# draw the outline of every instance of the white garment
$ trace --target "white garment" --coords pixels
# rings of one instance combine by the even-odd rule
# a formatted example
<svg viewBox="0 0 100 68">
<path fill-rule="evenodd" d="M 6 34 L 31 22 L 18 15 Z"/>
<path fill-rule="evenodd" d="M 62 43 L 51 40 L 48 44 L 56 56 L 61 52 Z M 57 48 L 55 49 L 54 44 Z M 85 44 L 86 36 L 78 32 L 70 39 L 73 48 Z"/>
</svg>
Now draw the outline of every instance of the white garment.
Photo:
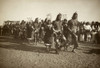
<svg viewBox="0 0 100 68">
<path fill-rule="evenodd" d="M 84 41 L 84 35 L 81 34 L 80 37 L 80 41 Z"/>
<path fill-rule="evenodd" d="M 85 30 L 90 30 L 91 31 L 92 30 L 90 25 L 84 25 Z"/>
</svg>

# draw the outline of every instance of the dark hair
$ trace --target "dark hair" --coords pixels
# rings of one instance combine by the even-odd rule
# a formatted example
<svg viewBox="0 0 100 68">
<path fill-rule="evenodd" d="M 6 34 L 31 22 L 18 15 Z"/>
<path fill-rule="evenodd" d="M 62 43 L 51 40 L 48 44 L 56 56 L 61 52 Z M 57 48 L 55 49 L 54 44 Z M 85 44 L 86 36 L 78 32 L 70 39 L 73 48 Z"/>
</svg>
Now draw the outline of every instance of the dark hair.
<svg viewBox="0 0 100 68">
<path fill-rule="evenodd" d="M 64 19 L 64 21 L 67 21 L 67 19 Z"/>
<path fill-rule="evenodd" d="M 51 24 L 48 22 L 51 22 L 51 20 L 49 20 L 48 19 L 47 24 Z"/>
<path fill-rule="evenodd" d="M 89 22 L 86 22 L 86 25 L 89 25 Z"/>
<path fill-rule="evenodd" d="M 63 15 L 60 13 L 59 13 L 56 18 L 56 21 L 59 21 L 59 16 Z"/>
<path fill-rule="evenodd" d="M 72 19 L 75 19 L 75 15 L 78 15 L 77 12 L 75 12 L 72 17 Z"/>
<path fill-rule="evenodd" d="M 20 24 L 24 24 L 25 22 L 23 19 Z"/>
<path fill-rule="evenodd" d="M 44 22 L 46 23 L 48 20 L 46 17 Z"/>
<path fill-rule="evenodd" d="M 38 18 L 36 18 L 35 21 L 35 23 L 38 23 Z"/>
</svg>

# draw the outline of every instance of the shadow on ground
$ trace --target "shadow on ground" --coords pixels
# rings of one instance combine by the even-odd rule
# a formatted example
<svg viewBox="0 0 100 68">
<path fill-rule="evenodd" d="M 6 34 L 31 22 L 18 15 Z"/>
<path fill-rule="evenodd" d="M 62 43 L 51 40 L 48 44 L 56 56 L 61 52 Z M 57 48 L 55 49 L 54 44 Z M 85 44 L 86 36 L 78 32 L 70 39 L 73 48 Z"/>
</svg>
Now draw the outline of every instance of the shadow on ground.
<svg viewBox="0 0 100 68">
<path fill-rule="evenodd" d="M 35 52 L 44 53 L 48 53 L 46 49 L 46 47 L 42 47 L 31 45 L 31 46 L 27 44 L 22 44 L 22 41 L 21 40 L 17 40 L 10 38 L 0 37 L 0 48 L 12 49 L 17 50 L 26 51 Z M 49 52 L 52 54 L 55 54 L 51 52 Z M 54 51 L 54 49 L 51 50 Z M 5 44 L 4 45 L 4 43 L 5 43 Z M 7 44 L 6 45 L 6 43 L 7 43 Z"/>
<path fill-rule="evenodd" d="M 100 49 L 92 49 L 87 52 L 85 52 L 83 53 L 90 54 L 94 54 L 92 53 L 99 54 L 100 54 Z"/>
</svg>

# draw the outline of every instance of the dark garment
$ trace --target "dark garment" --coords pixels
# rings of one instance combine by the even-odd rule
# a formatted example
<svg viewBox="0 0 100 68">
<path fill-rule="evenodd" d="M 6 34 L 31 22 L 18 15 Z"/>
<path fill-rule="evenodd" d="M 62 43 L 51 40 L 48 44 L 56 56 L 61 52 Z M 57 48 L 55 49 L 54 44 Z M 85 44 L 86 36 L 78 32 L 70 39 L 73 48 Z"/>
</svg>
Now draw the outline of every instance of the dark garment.
<svg viewBox="0 0 100 68">
<path fill-rule="evenodd" d="M 63 33 L 67 40 L 69 32 L 67 24 L 66 24 L 64 25 L 63 26 Z"/>
<path fill-rule="evenodd" d="M 74 45 L 74 49 L 78 47 L 78 44 L 77 37 L 74 33 L 72 36 L 73 40 L 72 38 L 72 42 Z"/>
<path fill-rule="evenodd" d="M 46 26 L 45 31 L 44 42 L 48 44 L 52 44 L 53 31 L 52 27 Z"/>
<path fill-rule="evenodd" d="M 31 38 L 33 29 L 32 29 L 31 25 L 30 27 L 28 23 L 27 25 L 27 38 Z"/>
<path fill-rule="evenodd" d="M 2 28 L 0 26 L 0 37 L 2 34 Z"/>
<path fill-rule="evenodd" d="M 15 26 L 14 24 L 14 30 L 13 35 L 14 33 L 14 38 L 18 38 L 19 37 L 20 27 L 20 26 L 16 24 Z"/>
<path fill-rule="evenodd" d="M 3 28 L 3 35 L 8 35 L 9 31 L 9 26 L 8 25 L 4 25 Z"/>
<path fill-rule="evenodd" d="M 40 41 L 42 41 L 44 37 L 45 33 L 44 31 L 44 27 L 41 27 L 39 31 L 39 35 Z"/>
<path fill-rule="evenodd" d="M 100 44 L 100 31 L 98 31 L 96 35 L 97 44 Z"/>
<path fill-rule="evenodd" d="M 84 37 L 85 41 L 87 41 L 87 37 L 90 33 L 91 35 L 90 30 L 85 30 L 84 35 L 85 35 L 85 39 Z"/>
</svg>

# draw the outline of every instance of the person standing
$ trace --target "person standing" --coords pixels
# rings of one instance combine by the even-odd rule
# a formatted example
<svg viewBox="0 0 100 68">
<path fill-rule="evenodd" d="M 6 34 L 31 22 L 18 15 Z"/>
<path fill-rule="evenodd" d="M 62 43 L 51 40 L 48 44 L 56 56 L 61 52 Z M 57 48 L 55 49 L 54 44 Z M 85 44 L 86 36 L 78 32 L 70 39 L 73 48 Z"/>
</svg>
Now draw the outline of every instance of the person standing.
<svg viewBox="0 0 100 68">
<path fill-rule="evenodd" d="M 33 32 L 34 40 L 34 41 L 37 46 L 37 42 L 39 41 L 39 33 L 40 25 L 39 18 L 36 18 L 34 22 L 33 22 L 34 34 Z"/>
<path fill-rule="evenodd" d="M 78 46 L 77 36 L 76 32 L 77 33 L 79 29 L 79 27 L 78 14 L 75 12 L 72 17 L 72 19 L 68 21 L 68 28 L 70 29 L 70 33 L 71 33 L 73 39 L 72 40 L 73 45 L 74 43 L 74 47 L 72 51 L 73 53 L 75 48 L 76 49 Z"/>
<path fill-rule="evenodd" d="M 56 52 L 58 55 L 58 50 L 60 46 L 59 43 L 61 42 L 58 42 L 58 36 L 59 38 L 61 34 L 62 36 L 63 29 L 62 22 L 61 17 L 62 19 L 62 14 L 59 13 L 57 16 L 56 20 L 54 21 L 53 22 L 53 26 L 54 36 L 54 40 L 55 44 Z"/>
<path fill-rule="evenodd" d="M 48 20 L 47 25 L 45 27 L 44 32 L 45 30 L 44 42 L 46 47 L 49 52 L 50 50 L 52 45 L 53 39 L 53 28 L 51 20 Z"/>
</svg>

